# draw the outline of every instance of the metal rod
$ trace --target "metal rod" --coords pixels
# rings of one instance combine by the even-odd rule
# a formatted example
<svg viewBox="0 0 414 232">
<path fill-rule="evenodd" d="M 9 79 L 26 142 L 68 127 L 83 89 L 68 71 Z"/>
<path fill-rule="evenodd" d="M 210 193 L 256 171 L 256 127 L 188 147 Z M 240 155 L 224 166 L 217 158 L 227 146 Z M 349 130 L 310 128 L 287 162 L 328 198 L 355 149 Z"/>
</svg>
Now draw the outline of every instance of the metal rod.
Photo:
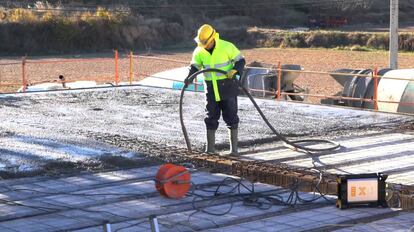
<svg viewBox="0 0 414 232">
<path fill-rule="evenodd" d="M 373 95 L 374 101 L 374 110 L 378 111 L 378 74 L 377 76 L 378 72 L 376 67 L 374 70 L 373 76 L 374 80 L 374 97 Z"/>
<path fill-rule="evenodd" d="M 133 75 L 134 75 L 133 68 L 133 53 L 131 50 L 129 55 L 130 61 L 130 66 L 129 81 L 130 85 L 132 85 Z"/>
<path fill-rule="evenodd" d="M 83 62 L 106 62 L 113 61 L 113 58 L 84 58 L 80 59 L 69 59 L 51 60 L 44 61 L 28 60 L 25 62 L 28 64 L 47 64 L 60 63 L 64 63 Z"/>
<path fill-rule="evenodd" d="M 0 82 L 0 86 L 19 86 L 23 84 L 21 82 L 17 83 L 9 82 Z"/>
<path fill-rule="evenodd" d="M 414 106 L 414 102 L 402 102 L 392 101 L 388 101 L 378 100 L 379 103 L 391 103 L 400 105 L 413 106 Z"/>
<path fill-rule="evenodd" d="M 340 100 L 351 100 L 360 101 L 369 102 L 373 102 L 373 100 L 372 99 L 358 98 L 349 97 L 337 96 L 333 96 L 317 94 L 313 94 L 299 93 L 294 93 L 284 92 L 280 94 L 286 96 L 284 95 L 301 96 L 306 96 L 320 98 L 324 98 Z"/>
<path fill-rule="evenodd" d="M 151 228 L 151 232 L 160 232 L 157 218 L 155 215 L 150 215 L 149 218 Z"/>
<path fill-rule="evenodd" d="M 118 67 L 119 69 L 118 64 L 118 50 L 115 50 L 115 85 L 118 85 L 119 81 L 119 71 Z"/>
<path fill-rule="evenodd" d="M 298 70 L 282 69 L 282 71 L 286 72 L 301 73 L 318 74 L 336 75 L 340 76 L 344 76 L 361 77 L 370 77 L 370 75 L 366 74 L 360 74 L 344 73 L 328 72 L 318 71 L 314 71 Z"/>
<path fill-rule="evenodd" d="M 111 232 L 111 224 L 109 223 L 105 223 L 103 226 L 103 232 Z"/>
<path fill-rule="evenodd" d="M 184 64 L 188 64 L 189 66 L 189 62 L 187 61 L 183 61 L 172 59 L 157 57 L 151 57 L 145 56 L 135 55 L 135 57 L 139 58 L 150 59 L 164 61 L 168 61 L 178 63 Z"/>
<path fill-rule="evenodd" d="M 278 72 L 277 79 L 278 83 L 277 90 L 277 100 L 280 100 L 281 94 L 281 83 L 282 75 L 281 62 L 279 62 L 278 65 Z"/>
<path fill-rule="evenodd" d="M 21 63 L 17 62 L 10 62 L 8 63 L 0 63 L 0 66 L 17 65 L 22 63 L 20 62 Z"/>
<path fill-rule="evenodd" d="M 26 92 L 27 86 L 26 74 L 26 70 L 25 65 L 26 67 L 26 57 L 22 57 L 22 92 Z"/>
</svg>

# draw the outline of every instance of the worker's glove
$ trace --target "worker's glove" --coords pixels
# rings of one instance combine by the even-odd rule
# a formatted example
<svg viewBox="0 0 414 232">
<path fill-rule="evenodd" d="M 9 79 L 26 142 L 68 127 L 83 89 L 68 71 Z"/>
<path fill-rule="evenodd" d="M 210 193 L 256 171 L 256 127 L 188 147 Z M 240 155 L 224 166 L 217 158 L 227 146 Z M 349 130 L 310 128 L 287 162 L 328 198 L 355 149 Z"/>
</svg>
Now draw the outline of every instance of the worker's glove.
<svg viewBox="0 0 414 232">
<path fill-rule="evenodd" d="M 236 75 L 238 72 L 237 70 L 233 69 L 231 70 L 229 70 L 226 75 L 228 79 L 233 79 Z"/>
<path fill-rule="evenodd" d="M 191 81 L 189 77 L 188 77 L 186 78 L 185 78 L 184 82 L 185 86 L 191 85 L 190 84 L 194 81 L 192 79 Z"/>
</svg>

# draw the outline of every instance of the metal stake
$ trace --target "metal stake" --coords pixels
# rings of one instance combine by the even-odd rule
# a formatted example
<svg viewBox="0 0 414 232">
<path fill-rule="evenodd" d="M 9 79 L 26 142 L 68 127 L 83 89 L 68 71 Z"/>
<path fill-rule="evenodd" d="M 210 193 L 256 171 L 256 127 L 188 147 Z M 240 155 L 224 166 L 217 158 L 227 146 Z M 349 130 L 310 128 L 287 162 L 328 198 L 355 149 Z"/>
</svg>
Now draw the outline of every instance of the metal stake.
<svg viewBox="0 0 414 232">
<path fill-rule="evenodd" d="M 149 218 L 151 228 L 151 232 L 160 232 L 157 218 L 155 215 L 150 215 Z"/>
<path fill-rule="evenodd" d="M 103 226 L 103 231 L 106 232 L 111 232 L 111 224 L 108 222 L 106 222 Z"/>
</svg>

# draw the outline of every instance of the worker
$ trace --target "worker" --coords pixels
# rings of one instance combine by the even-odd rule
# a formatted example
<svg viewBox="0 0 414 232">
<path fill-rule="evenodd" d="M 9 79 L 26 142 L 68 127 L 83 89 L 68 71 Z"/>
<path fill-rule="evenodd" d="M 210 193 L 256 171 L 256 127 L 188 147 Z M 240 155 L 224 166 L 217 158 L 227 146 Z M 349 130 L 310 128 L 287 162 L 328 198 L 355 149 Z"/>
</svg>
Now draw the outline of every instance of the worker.
<svg viewBox="0 0 414 232">
<path fill-rule="evenodd" d="M 185 81 L 186 86 L 193 81 L 188 78 L 196 72 L 203 69 L 216 68 L 227 72 L 227 74 L 212 72 L 204 72 L 206 100 L 206 116 L 204 120 L 206 127 L 207 135 L 206 148 L 205 152 L 211 154 L 215 154 L 215 134 L 219 124 L 218 120 L 222 114 L 229 132 L 230 152 L 224 155 L 238 155 L 238 130 L 239 118 L 237 113 L 238 109 L 237 96 L 239 90 L 235 78 L 241 76 L 246 62 L 239 50 L 235 45 L 230 42 L 220 39 L 218 34 L 212 26 L 205 24 L 199 28 L 197 35 L 194 40 L 198 44 L 193 53 L 189 74 Z"/>
<path fill-rule="evenodd" d="M 65 78 L 63 75 L 59 75 L 59 77 L 58 77 L 61 83 L 62 83 L 62 86 L 65 90 L 67 88 Z"/>
</svg>

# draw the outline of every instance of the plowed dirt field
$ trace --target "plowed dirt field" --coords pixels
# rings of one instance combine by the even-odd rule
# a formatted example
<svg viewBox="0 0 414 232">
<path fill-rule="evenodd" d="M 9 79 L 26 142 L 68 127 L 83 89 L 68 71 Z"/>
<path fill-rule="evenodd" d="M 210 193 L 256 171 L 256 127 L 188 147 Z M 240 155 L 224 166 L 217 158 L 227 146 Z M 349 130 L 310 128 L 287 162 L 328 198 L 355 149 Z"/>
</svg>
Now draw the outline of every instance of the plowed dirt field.
<svg viewBox="0 0 414 232">
<path fill-rule="evenodd" d="M 260 61 L 277 65 L 279 61 L 283 64 L 299 64 L 307 71 L 332 71 L 339 68 L 372 69 L 376 68 L 380 69 L 388 67 L 388 53 L 383 51 L 373 52 L 345 51 L 321 49 L 289 49 L 267 48 L 259 48 L 255 49 L 243 49 L 242 52 L 248 63 L 255 61 Z M 55 81 L 60 74 L 64 75 L 68 81 L 80 80 L 95 80 L 101 82 L 114 82 L 115 64 L 112 53 L 108 54 L 95 54 L 59 57 L 29 57 L 26 66 L 26 75 L 29 83 L 34 83 L 42 81 Z M 190 62 L 192 50 L 182 51 L 159 51 L 153 52 L 149 55 L 142 52 L 136 53 L 143 56 L 135 57 L 133 63 L 134 76 L 135 80 L 143 78 L 148 75 L 173 68 L 185 66 Z M 312 74 L 304 73 L 294 83 L 308 89 L 311 94 L 333 95 L 342 90 L 341 86 L 337 83 L 327 74 Z M 13 86 L 1 86 L 1 91 L 15 91 L 19 86 L 22 80 L 21 58 L 5 58 L 0 60 L 0 83 L 17 83 Z M 129 60 L 126 53 L 120 51 L 119 69 L 121 81 L 129 81 Z M 399 68 L 413 68 L 414 60 L 414 53 L 399 53 Z M 318 102 L 317 98 L 309 98 L 309 102 Z M 169 60 L 147 59 L 162 57 Z M 16 64 L 1 64 L 16 62 Z"/>
</svg>

